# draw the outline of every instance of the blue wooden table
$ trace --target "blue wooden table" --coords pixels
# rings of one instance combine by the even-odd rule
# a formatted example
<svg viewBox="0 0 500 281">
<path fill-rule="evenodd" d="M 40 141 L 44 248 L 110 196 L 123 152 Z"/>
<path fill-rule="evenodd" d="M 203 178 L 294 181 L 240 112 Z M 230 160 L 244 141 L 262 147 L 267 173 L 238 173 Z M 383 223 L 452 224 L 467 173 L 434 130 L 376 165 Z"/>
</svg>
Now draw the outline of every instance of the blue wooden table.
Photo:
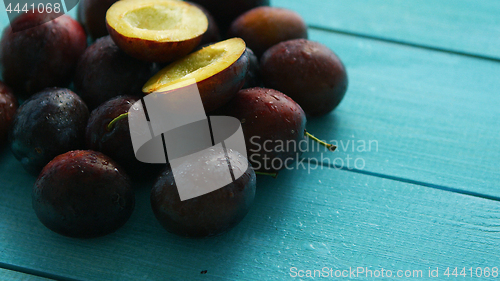
<svg viewBox="0 0 500 281">
<path fill-rule="evenodd" d="M 290 8 L 300 13 L 309 25 L 310 39 L 318 41 L 333 49 L 344 62 L 349 76 L 349 89 L 341 105 L 329 115 L 308 121 L 308 130 L 323 139 L 337 142 L 340 148 L 334 153 L 313 149 L 303 155 L 304 162 L 294 170 L 281 172 L 277 179 L 259 176 L 254 206 L 242 223 L 225 235 L 206 239 L 186 239 L 167 233 L 155 219 L 150 208 L 148 187 L 138 187 L 136 208 L 129 222 L 115 233 L 101 238 L 86 240 L 65 238 L 46 229 L 38 220 L 31 206 L 31 189 L 35 179 L 27 174 L 6 148 L 2 150 L 0 160 L 0 280 L 46 280 L 50 278 L 66 280 L 281 280 L 296 279 L 309 280 L 307 273 L 331 277 L 343 275 L 345 280 L 369 280 L 378 274 L 382 280 L 402 279 L 439 280 L 500 280 L 500 110 L 500 0 L 381 0 L 273 0 L 272 5 Z M 7 25 L 6 15 L 2 14 L 2 28 Z"/>
</svg>

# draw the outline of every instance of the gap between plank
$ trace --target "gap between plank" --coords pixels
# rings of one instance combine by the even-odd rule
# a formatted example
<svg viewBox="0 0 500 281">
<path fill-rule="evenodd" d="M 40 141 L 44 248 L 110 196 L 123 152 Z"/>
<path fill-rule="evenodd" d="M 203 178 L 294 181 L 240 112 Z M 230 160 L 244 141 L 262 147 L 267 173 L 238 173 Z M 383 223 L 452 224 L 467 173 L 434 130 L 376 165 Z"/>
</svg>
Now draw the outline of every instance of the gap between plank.
<svg viewBox="0 0 500 281">
<path fill-rule="evenodd" d="M 22 273 L 39 277 L 56 280 L 65 281 L 80 281 L 80 280 L 67 277 L 65 277 L 41 271 L 24 267 L 13 265 L 1 262 L 0 263 L 0 268 L 2 268 L 8 270 Z"/>
<path fill-rule="evenodd" d="M 347 171 L 370 176 L 391 180 L 425 187 L 446 191 L 461 194 L 494 201 L 500 201 L 500 197 L 478 193 L 476 192 L 464 190 L 442 185 L 434 184 L 416 180 L 414 180 L 396 176 L 382 174 L 380 173 L 357 169 L 355 168 L 349 168 L 339 165 L 335 165 L 334 163 L 314 162 L 314 164 L 318 164 L 324 167 L 333 168 L 333 169 Z M 303 157 L 303 162 L 307 163 L 312 164 L 309 159 Z"/>
<path fill-rule="evenodd" d="M 365 34 L 334 29 L 320 26 L 312 25 L 308 25 L 309 28 L 317 30 L 330 32 L 339 34 L 373 40 L 390 43 L 412 47 L 451 54 L 464 56 L 489 61 L 500 62 L 500 58 L 470 53 L 459 51 L 451 50 L 425 45 L 392 39 Z"/>
</svg>

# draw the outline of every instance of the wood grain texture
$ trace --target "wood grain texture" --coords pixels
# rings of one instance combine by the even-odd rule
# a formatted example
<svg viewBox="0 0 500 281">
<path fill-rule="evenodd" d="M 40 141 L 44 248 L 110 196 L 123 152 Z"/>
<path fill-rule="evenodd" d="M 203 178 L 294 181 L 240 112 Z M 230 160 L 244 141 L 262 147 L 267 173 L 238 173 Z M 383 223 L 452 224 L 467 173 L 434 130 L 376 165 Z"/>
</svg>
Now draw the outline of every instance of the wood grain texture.
<svg viewBox="0 0 500 281">
<path fill-rule="evenodd" d="M 308 152 L 303 155 L 315 161 L 335 163 L 349 169 L 354 167 L 354 161 L 359 158 L 357 167 L 366 171 L 424 182 L 435 185 L 446 186 L 498 197 L 500 193 L 498 186 L 500 179 L 499 166 L 500 152 L 500 111 L 497 106 L 500 102 L 500 63 L 407 47 L 376 41 L 312 30 L 310 38 L 323 43 L 336 52 L 346 65 L 349 79 L 348 92 L 338 108 L 330 114 L 320 118 L 310 118 L 307 125 L 308 131 L 325 140 L 336 142 L 339 146 L 338 151 L 333 153 L 325 152 L 324 148 L 314 146 L 304 147 Z M 368 145 L 370 141 L 374 141 L 370 152 Z"/>
<path fill-rule="evenodd" d="M 3 281 L 49 281 L 50 279 L 45 278 L 19 272 L 15 271 L 8 270 L 6 269 L 0 268 L 0 279 Z"/>
<path fill-rule="evenodd" d="M 498 247 L 500 240 L 500 204 L 492 201 L 323 167 L 308 174 L 306 170 L 288 171 L 281 173 L 278 179 L 259 176 L 257 195 L 254 206 L 243 222 L 230 232 L 218 237 L 203 239 L 185 239 L 166 233 L 156 221 L 150 208 L 148 186 L 137 189 L 137 206 L 130 221 L 115 233 L 98 239 L 82 240 L 62 237 L 45 228 L 37 219 L 31 207 L 30 190 L 34 179 L 20 173 L 21 165 L 8 153 L 4 153 L 0 159 L 0 185 L 2 189 L 0 200 L 0 261 L 65 277 L 84 280 L 282 280 L 290 277 L 290 268 L 320 270 L 324 267 L 342 270 L 360 266 L 374 269 L 407 270 L 421 270 L 425 273 L 429 267 L 491 267 L 500 265 Z M 5 175 L 15 175 L 10 181 Z"/>
<path fill-rule="evenodd" d="M 296 11 L 303 16 L 309 25 L 319 27 L 395 41 L 490 57 L 500 59 L 500 2 L 493 0 L 439 0 L 435 1 L 431 0 L 416 1 L 396 0 L 381 1 L 371 0 L 353 0 L 349 1 L 335 0 L 308 0 L 306 6 L 302 0 L 272 0 L 272 5 L 291 9 Z"/>
</svg>

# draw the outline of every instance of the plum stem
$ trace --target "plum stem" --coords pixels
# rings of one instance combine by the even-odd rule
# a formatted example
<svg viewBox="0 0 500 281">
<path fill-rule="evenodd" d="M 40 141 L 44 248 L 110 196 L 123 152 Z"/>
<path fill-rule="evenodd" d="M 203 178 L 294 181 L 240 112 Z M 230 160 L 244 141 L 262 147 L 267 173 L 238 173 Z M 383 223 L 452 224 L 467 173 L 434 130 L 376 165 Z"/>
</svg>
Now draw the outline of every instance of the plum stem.
<svg viewBox="0 0 500 281">
<path fill-rule="evenodd" d="M 277 172 L 273 173 L 265 172 L 255 171 L 255 174 L 259 175 L 272 176 L 273 178 L 277 178 L 278 174 Z"/>
<path fill-rule="evenodd" d="M 304 131 L 304 135 L 305 135 L 311 139 L 326 147 L 326 148 L 332 152 L 336 150 L 337 148 L 337 146 L 332 144 L 327 143 L 319 139 L 305 130 Z"/>
<path fill-rule="evenodd" d="M 111 131 L 112 130 L 115 123 L 127 117 L 129 113 L 127 112 L 125 113 L 124 113 L 113 119 L 107 126 L 107 131 Z"/>
</svg>

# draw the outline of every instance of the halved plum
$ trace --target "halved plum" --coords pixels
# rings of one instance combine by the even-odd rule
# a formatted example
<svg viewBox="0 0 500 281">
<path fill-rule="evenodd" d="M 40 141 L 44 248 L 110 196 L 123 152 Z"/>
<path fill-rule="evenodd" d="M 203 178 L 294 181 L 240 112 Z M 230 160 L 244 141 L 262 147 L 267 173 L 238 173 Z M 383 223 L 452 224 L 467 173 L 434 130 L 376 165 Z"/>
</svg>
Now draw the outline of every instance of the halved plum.
<svg viewBox="0 0 500 281">
<path fill-rule="evenodd" d="M 208 27 L 208 20 L 204 13 L 197 7 L 182 1 L 168 0 L 126 0 L 114 3 L 108 10 L 106 14 L 106 23 L 109 34 L 118 46 L 129 55 L 142 60 L 153 62 L 167 62 L 172 61 L 188 54 L 199 44 Z"/>
<path fill-rule="evenodd" d="M 155 92 L 164 92 L 185 86 L 189 81 L 196 80 L 203 104 L 206 112 L 209 112 L 218 108 L 228 102 L 243 86 L 248 69 L 249 61 L 248 56 L 244 54 L 246 50 L 245 42 L 239 38 L 232 38 L 203 48 L 179 60 L 174 62 L 161 70 L 155 75 L 144 85 L 143 91 L 146 95 Z"/>
</svg>

